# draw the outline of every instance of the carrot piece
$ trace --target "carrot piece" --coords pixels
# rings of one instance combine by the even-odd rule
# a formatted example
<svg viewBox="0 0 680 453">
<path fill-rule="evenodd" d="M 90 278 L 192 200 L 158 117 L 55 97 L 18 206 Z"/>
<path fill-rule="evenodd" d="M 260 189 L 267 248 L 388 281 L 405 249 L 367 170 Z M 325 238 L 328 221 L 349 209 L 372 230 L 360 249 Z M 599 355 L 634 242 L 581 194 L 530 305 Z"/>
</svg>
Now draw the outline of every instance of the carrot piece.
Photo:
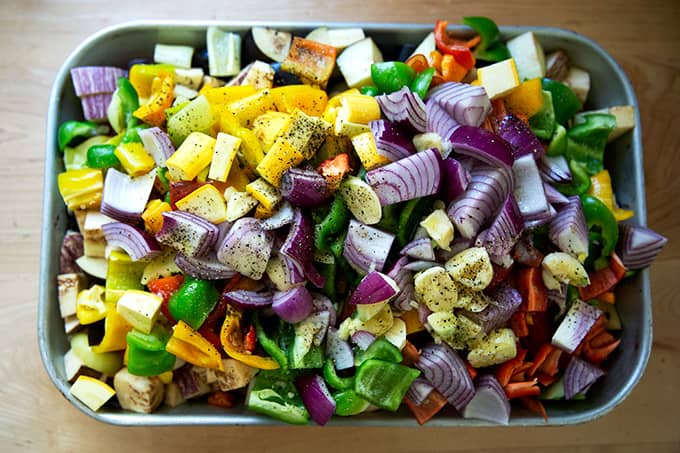
<svg viewBox="0 0 680 453">
<path fill-rule="evenodd" d="M 401 350 L 403 358 L 402 364 L 409 366 L 411 366 L 417 362 L 420 357 L 420 353 L 416 347 L 409 341 L 407 340 L 405 345 Z"/>
<path fill-rule="evenodd" d="M 464 78 L 467 73 L 467 70 L 461 64 L 457 62 L 453 55 L 446 54 L 442 57 L 441 66 L 441 72 L 442 76 L 446 81 L 453 82 L 460 82 Z"/>
<path fill-rule="evenodd" d="M 529 335 L 529 331 L 528 326 L 526 320 L 526 312 L 516 311 L 512 316 L 510 320 L 510 324 L 511 328 L 517 337 L 520 338 L 526 337 Z"/>
<path fill-rule="evenodd" d="M 518 346 L 518 351 L 516 357 L 507 361 L 498 366 L 495 372 L 495 375 L 501 386 L 503 387 L 509 383 L 512 376 L 517 368 L 523 363 L 527 353 L 527 351 Z"/>
<path fill-rule="evenodd" d="M 534 398 L 526 397 L 522 397 L 524 398 L 520 398 L 520 402 L 525 408 L 534 413 L 538 414 L 542 416 L 547 423 L 548 417 L 545 409 L 542 403 L 538 400 Z"/>
<path fill-rule="evenodd" d="M 526 302 L 526 310 L 530 312 L 543 312 L 547 310 L 548 299 L 547 296 L 547 290 L 543 282 L 540 268 L 528 267 L 519 269 L 517 273 L 517 289 L 522 296 L 524 302 Z"/>
<path fill-rule="evenodd" d="M 546 387 L 550 385 L 556 381 L 558 376 L 554 376 L 543 373 L 539 373 L 537 376 L 538 381 L 542 386 Z"/>
<path fill-rule="evenodd" d="M 513 265 L 512 264 L 507 268 L 492 263 L 493 272 L 493 276 L 491 281 L 487 287 L 487 289 L 491 289 L 500 284 L 501 282 L 506 281 L 507 277 L 513 269 Z M 485 124 L 487 123 L 488 119 L 489 118 L 485 119 Z M 492 129 L 490 132 L 494 132 Z"/>
<path fill-rule="evenodd" d="M 616 338 L 612 334 L 605 330 L 603 330 L 591 339 L 589 343 L 589 346 L 596 349 L 601 347 L 606 346 L 616 341 Z"/>
<path fill-rule="evenodd" d="M 478 373 L 476 368 L 473 367 L 468 361 L 464 361 L 465 364 L 468 372 L 470 375 L 471 379 L 475 379 Z"/>
<path fill-rule="evenodd" d="M 509 399 L 519 398 L 527 396 L 532 396 L 539 395 L 541 391 L 538 385 L 538 381 L 535 377 L 533 380 L 522 382 L 512 382 L 503 387 Z"/>
<path fill-rule="evenodd" d="M 598 300 L 606 303 L 613 304 L 615 303 L 616 299 L 615 293 L 613 291 L 609 291 L 604 293 L 597 298 Z"/>
<path fill-rule="evenodd" d="M 579 288 L 579 292 L 581 299 L 585 301 L 593 299 L 613 290 L 613 289 L 624 277 L 626 270 L 621 261 L 615 253 L 613 253 L 608 267 L 592 273 L 589 275 L 590 283 L 587 287 Z"/>
<path fill-rule="evenodd" d="M 544 343 L 539 349 L 535 356 L 531 367 L 529 368 L 528 373 L 530 376 L 534 376 L 536 373 L 544 363 L 555 348 L 555 347 L 548 343 Z"/>
<path fill-rule="evenodd" d="M 604 361 L 620 344 L 621 340 L 620 339 L 606 346 L 600 347 L 602 348 L 593 349 L 588 345 L 585 346 L 583 350 L 583 355 L 586 360 L 595 365 L 598 365 Z"/>
<path fill-rule="evenodd" d="M 428 396 L 420 405 L 416 405 L 408 396 L 404 398 L 404 400 L 409 408 L 413 413 L 418 423 L 422 425 L 428 421 L 442 409 L 447 405 L 447 401 L 445 397 L 435 389 Z"/>
<path fill-rule="evenodd" d="M 559 348 L 553 348 L 553 349 L 538 370 L 542 373 L 551 376 L 556 376 L 559 370 L 559 363 L 562 352 Z"/>
<path fill-rule="evenodd" d="M 405 63 L 412 68 L 418 73 L 419 73 L 428 68 L 429 68 L 429 63 L 425 55 L 421 54 L 415 54 L 408 59 Z"/>
</svg>

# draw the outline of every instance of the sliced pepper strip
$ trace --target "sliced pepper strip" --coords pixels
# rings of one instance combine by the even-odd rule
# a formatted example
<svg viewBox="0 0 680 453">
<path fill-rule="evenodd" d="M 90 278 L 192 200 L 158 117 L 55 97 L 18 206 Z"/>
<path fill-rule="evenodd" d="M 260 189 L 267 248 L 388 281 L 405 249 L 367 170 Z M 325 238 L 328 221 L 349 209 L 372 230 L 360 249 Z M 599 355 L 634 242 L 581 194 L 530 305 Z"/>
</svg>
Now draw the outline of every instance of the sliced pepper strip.
<svg viewBox="0 0 680 453">
<path fill-rule="evenodd" d="M 481 38 L 478 36 L 469 41 L 461 41 L 450 38 L 447 32 L 448 21 L 444 21 L 438 20 L 435 25 L 434 32 L 436 45 L 438 50 L 445 54 L 453 55 L 457 62 L 461 64 L 467 71 L 475 66 L 475 58 L 470 49 L 479 43 Z"/>
<path fill-rule="evenodd" d="M 538 381 L 535 377 L 533 380 L 522 382 L 512 382 L 506 385 L 504 389 L 509 400 L 510 399 L 519 398 L 529 396 L 535 396 L 541 393 L 540 387 L 538 385 Z"/>
<path fill-rule="evenodd" d="M 619 208 L 616 204 L 612 187 L 611 178 L 609 172 L 605 169 L 590 177 L 591 184 L 587 194 L 592 195 L 604 203 L 612 212 L 616 220 L 620 222 L 634 216 L 634 211 Z"/>
<path fill-rule="evenodd" d="M 220 335 L 222 346 L 227 354 L 231 357 L 245 364 L 255 368 L 269 370 L 278 369 L 279 365 L 277 361 L 270 357 L 264 357 L 244 352 L 243 337 L 241 330 L 241 325 L 242 313 L 233 307 L 228 305 L 225 318 Z"/>
<path fill-rule="evenodd" d="M 155 92 L 149 102 L 139 107 L 133 114 L 136 117 L 153 126 L 160 126 L 164 123 L 166 118 L 165 113 L 165 109 L 171 107 L 174 97 L 174 81 L 173 77 L 166 75 L 162 75 L 160 81 L 160 86 L 157 92 Z"/>
<path fill-rule="evenodd" d="M 167 351 L 184 360 L 194 365 L 207 368 L 216 369 L 224 371 L 220 352 L 207 340 L 200 334 L 183 321 L 179 321 L 173 328 L 173 333 L 166 346 Z"/>
<path fill-rule="evenodd" d="M 613 290 L 618 283 L 622 280 L 626 273 L 626 269 L 617 255 L 613 252 L 608 267 L 589 274 L 590 284 L 586 287 L 582 288 L 578 288 L 581 299 L 587 301 L 598 297 Z"/>
</svg>

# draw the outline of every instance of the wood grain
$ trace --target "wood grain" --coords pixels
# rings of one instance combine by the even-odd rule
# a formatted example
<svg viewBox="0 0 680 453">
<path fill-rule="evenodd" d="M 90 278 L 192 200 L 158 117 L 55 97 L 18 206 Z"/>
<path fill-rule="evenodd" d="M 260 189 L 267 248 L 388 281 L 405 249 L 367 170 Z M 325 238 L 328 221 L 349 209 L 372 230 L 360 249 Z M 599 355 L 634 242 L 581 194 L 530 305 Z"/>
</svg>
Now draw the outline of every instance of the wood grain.
<svg viewBox="0 0 680 453">
<path fill-rule="evenodd" d="M 357 451 L 370 449 L 375 452 L 448 451 L 501 451 L 604 452 L 680 452 L 679 408 L 680 354 L 680 278 L 680 121 L 680 4 L 677 0 L 569 1 L 550 6 L 536 0 L 488 1 L 483 4 L 448 0 L 405 0 L 324 2 L 305 0 L 275 2 L 258 0 L 236 2 L 167 0 L 162 2 L 82 0 L 74 1 L 3 0 L 0 4 L 0 47 L 3 60 L 0 66 L 0 170 L 0 205 L 3 211 L 0 220 L 0 384 L 0 451 L 217 451 Z M 36 311 L 39 235 L 41 214 L 45 116 L 50 85 L 61 62 L 81 40 L 104 26 L 139 18 L 328 21 L 431 22 L 440 17 L 456 22 L 461 14 L 493 16 L 499 23 L 511 25 L 547 25 L 572 29 L 595 39 L 619 61 L 634 82 L 642 115 L 649 224 L 672 240 L 651 270 L 655 323 L 653 352 L 645 376 L 627 400 L 611 414 L 591 423 L 572 427 L 528 429 L 372 429 L 229 428 L 210 427 L 145 429 L 110 427 L 91 420 L 63 401 L 42 370 L 36 340 Z"/>
</svg>

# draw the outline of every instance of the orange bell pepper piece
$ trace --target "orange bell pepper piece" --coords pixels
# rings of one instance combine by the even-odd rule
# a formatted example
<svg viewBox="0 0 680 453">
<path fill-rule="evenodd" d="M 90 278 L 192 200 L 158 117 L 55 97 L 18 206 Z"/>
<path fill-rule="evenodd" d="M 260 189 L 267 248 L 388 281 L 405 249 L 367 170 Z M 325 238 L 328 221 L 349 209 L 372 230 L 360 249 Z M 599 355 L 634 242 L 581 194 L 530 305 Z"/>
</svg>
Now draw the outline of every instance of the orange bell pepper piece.
<svg viewBox="0 0 680 453">
<path fill-rule="evenodd" d="M 405 63 L 409 66 L 415 70 L 415 72 L 419 73 L 426 69 L 430 67 L 429 63 L 425 55 L 421 54 L 415 54 L 408 59 Z"/>
<path fill-rule="evenodd" d="M 151 99 L 145 104 L 139 107 L 133 114 L 136 117 L 153 126 L 162 126 L 166 119 L 165 110 L 171 106 L 174 99 L 174 82 L 173 77 L 166 75 L 161 75 L 158 90 L 152 93 Z"/>
<path fill-rule="evenodd" d="M 241 325 L 242 313 L 233 307 L 228 306 L 226 310 L 226 314 L 220 335 L 220 339 L 225 352 L 231 357 L 245 364 L 256 368 L 268 370 L 279 369 L 279 364 L 272 358 L 255 355 L 247 351 L 244 344 L 244 337 L 241 331 Z"/>
<path fill-rule="evenodd" d="M 428 396 L 420 405 L 416 405 L 410 398 L 405 397 L 404 401 L 413 413 L 418 423 L 422 425 L 428 421 L 444 407 L 447 405 L 447 401 L 445 397 L 435 389 Z"/>
</svg>

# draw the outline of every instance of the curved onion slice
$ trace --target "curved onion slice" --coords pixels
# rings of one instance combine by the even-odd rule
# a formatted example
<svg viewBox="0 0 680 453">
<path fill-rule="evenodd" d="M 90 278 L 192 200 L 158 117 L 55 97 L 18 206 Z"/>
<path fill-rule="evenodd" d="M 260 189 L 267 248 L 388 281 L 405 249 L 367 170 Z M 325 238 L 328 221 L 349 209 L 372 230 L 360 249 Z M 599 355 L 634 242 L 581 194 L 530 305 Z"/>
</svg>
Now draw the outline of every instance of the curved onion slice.
<svg viewBox="0 0 680 453">
<path fill-rule="evenodd" d="M 545 150 L 538 138 L 534 135 L 529 126 L 514 115 L 507 115 L 500 123 L 496 129 L 496 133 L 509 144 L 512 150 L 512 154 L 515 159 L 527 155 L 531 155 L 534 159 L 538 159 L 545 155 Z"/>
<path fill-rule="evenodd" d="M 522 303 L 522 298 L 519 292 L 515 289 L 504 283 L 502 283 L 487 294 L 491 302 L 485 309 L 479 312 L 465 311 L 465 316 L 475 323 L 481 326 L 483 333 L 487 333 L 506 324 Z"/>
<path fill-rule="evenodd" d="M 272 306 L 272 310 L 285 321 L 292 324 L 298 323 L 308 317 L 313 310 L 312 297 L 308 290 L 303 286 L 299 286 L 286 291 L 274 293 Z"/>
<path fill-rule="evenodd" d="M 223 293 L 222 296 L 229 304 L 241 309 L 257 309 L 270 306 L 273 302 L 273 298 L 271 293 L 261 293 L 253 291 L 243 290 L 232 291 Z"/>
<path fill-rule="evenodd" d="M 117 87 L 117 78 L 127 76 L 127 71 L 118 67 L 100 66 L 83 66 L 70 69 L 70 73 L 76 96 L 80 97 L 104 93 L 111 93 L 115 91 Z"/>
<path fill-rule="evenodd" d="M 547 200 L 550 204 L 559 208 L 560 206 L 569 202 L 568 198 L 556 189 L 549 183 L 545 183 L 543 184 Z"/>
<path fill-rule="evenodd" d="M 422 237 L 412 241 L 402 248 L 399 254 L 408 256 L 412 258 L 431 261 L 435 261 L 436 259 L 432 242 L 429 237 Z"/>
<path fill-rule="evenodd" d="M 500 266 L 499 258 L 508 255 L 517 242 L 524 228 L 524 223 L 518 206 L 512 194 L 509 193 L 498 215 L 489 228 L 479 235 L 477 239 L 477 245 L 486 248 L 492 261 Z"/>
<path fill-rule="evenodd" d="M 368 122 L 376 144 L 378 154 L 382 155 L 391 161 L 396 161 L 414 154 L 416 150 L 411 140 L 410 134 L 406 133 L 390 121 L 381 119 Z"/>
<path fill-rule="evenodd" d="M 568 198 L 568 203 L 561 208 L 552 220 L 549 226 L 549 238 L 561 251 L 576 257 L 579 261 L 583 262 L 588 255 L 589 243 L 588 230 L 580 199 L 577 195 Z"/>
<path fill-rule="evenodd" d="M 393 235 L 363 224 L 355 220 L 351 220 L 348 228 L 348 232 L 344 244 L 343 255 L 351 266 L 359 273 L 364 275 L 374 270 L 381 271 L 383 268 L 395 237 Z"/>
<path fill-rule="evenodd" d="M 429 261 L 419 260 L 410 262 L 403 267 L 409 271 L 416 272 L 420 272 L 427 269 L 432 268 L 430 267 L 440 266 L 440 264 L 434 261 Z"/>
<path fill-rule="evenodd" d="M 351 335 L 351 340 L 353 344 L 354 344 L 362 350 L 366 350 L 376 339 L 375 335 L 367 331 L 363 330 L 359 330 Z"/>
<path fill-rule="evenodd" d="M 245 276 L 257 280 L 261 278 L 266 268 L 273 246 L 273 234 L 263 229 L 259 220 L 252 218 L 241 218 L 235 222 L 219 246 L 217 252 L 218 260 Z"/>
<path fill-rule="evenodd" d="M 107 172 L 105 180 L 100 211 L 106 215 L 122 222 L 129 223 L 133 223 L 140 219 L 141 214 L 144 210 L 154 185 L 156 177 L 156 169 L 154 169 L 147 174 L 135 177 L 131 177 L 111 167 Z"/>
<path fill-rule="evenodd" d="M 450 202 L 463 193 L 464 193 L 470 181 L 471 176 L 469 170 L 462 165 L 458 160 L 449 157 L 443 160 L 441 165 L 442 175 L 441 191 L 445 202 Z"/>
<path fill-rule="evenodd" d="M 414 365 L 423 372 L 423 375 L 460 413 L 474 396 L 474 386 L 465 364 L 458 354 L 446 344 L 431 344 L 423 347 L 420 358 Z"/>
<path fill-rule="evenodd" d="M 667 238 L 646 227 L 627 224 L 619 224 L 620 234 L 618 253 L 624 266 L 629 269 L 641 269 L 650 265 L 669 240 Z"/>
<path fill-rule="evenodd" d="M 426 131 L 436 133 L 440 136 L 444 146 L 450 151 L 451 143 L 450 139 L 455 130 L 462 126 L 457 122 L 437 103 L 433 100 L 428 100 L 426 103 L 426 112 L 427 116 L 426 127 Z"/>
<path fill-rule="evenodd" d="M 167 133 L 158 127 L 153 127 L 146 129 L 138 129 L 138 134 L 146 150 L 153 158 L 157 167 L 165 167 L 165 161 L 176 151 Z"/>
<path fill-rule="evenodd" d="M 350 304 L 374 304 L 391 300 L 400 291 L 395 281 L 386 275 L 376 271 L 373 271 L 366 275 L 360 282 L 353 292 L 349 301 Z"/>
<path fill-rule="evenodd" d="M 512 167 L 515 182 L 513 193 L 518 204 L 523 217 L 526 223 L 534 221 L 544 221 L 548 219 L 551 213 L 550 206 L 547 200 L 540 175 L 535 161 L 532 156 L 527 155 L 516 159 Z"/>
<path fill-rule="evenodd" d="M 446 82 L 430 90 L 427 96 L 427 100 L 432 100 L 442 107 L 456 122 L 462 125 L 479 127 L 490 112 L 492 107 L 485 90 L 481 87 L 464 83 L 452 82 Z"/>
<path fill-rule="evenodd" d="M 381 108 L 382 112 L 385 116 L 389 120 L 401 127 L 419 132 L 424 132 L 426 128 L 426 109 L 425 105 L 419 96 L 415 95 L 406 85 L 401 90 L 392 93 L 380 95 L 375 97 Z"/>
<path fill-rule="evenodd" d="M 366 180 L 378 196 L 383 206 L 414 199 L 437 193 L 439 189 L 441 180 L 441 156 L 438 150 L 432 148 L 367 172 Z"/>
<path fill-rule="evenodd" d="M 329 327 L 326 336 L 326 353 L 333 361 L 334 365 L 337 370 L 342 370 L 352 368 L 354 365 L 354 356 L 348 342 L 339 338 L 337 329 L 333 327 Z"/>
<path fill-rule="evenodd" d="M 329 197 L 330 193 L 326 179 L 320 174 L 312 169 L 291 168 L 283 174 L 279 187 L 282 197 L 294 205 L 307 208 L 319 206 L 325 202 Z"/>
<path fill-rule="evenodd" d="M 183 272 L 195 278 L 206 280 L 215 280 L 228 279 L 236 275 L 236 272 L 228 266 L 222 263 L 218 260 L 214 251 L 202 257 L 189 257 L 177 252 L 175 259 L 175 263 L 178 267 Z"/>
<path fill-rule="evenodd" d="M 266 267 L 266 274 L 274 285 L 279 291 L 284 291 L 306 283 L 305 277 L 292 262 L 290 259 L 280 254 L 276 253 L 271 256 Z"/>
<path fill-rule="evenodd" d="M 546 155 L 537 160 L 537 164 L 542 178 L 545 182 L 552 183 L 569 183 L 572 179 L 572 174 L 565 156 L 556 156 L 552 157 Z"/>
<path fill-rule="evenodd" d="M 552 337 L 552 344 L 564 350 L 569 353 L 573 353 L 596 321 L 603 313 L 597 308 L 577 299 L 573 303 Z"/>
<path fill-rule="evenodd" d="M 317 293 L 312 293 L 312 303 L 314 307 L 314 312 L 318 312 L 325 311 L 329 313 L 329 325 L 334 326 L 336 323 L 337 317 L 337 313 L 336 309 L 331 300 L 327 297 L 321 294 Z"/>
<path fill-rule="evenodd" d="M 105 224 L 101 227 L 108 246 L 118 247 L 121 248 L 135 261 L 152 258 L 161 254 L 161 250 L 156 241 L 152 236 L 136 227 L 120 222 L 112 222 Z"/>
<path fill-rule="evenodd" d="M 513 183 L 511 173 L 495 167 L 484 165 L 479 165 L 472 168 L 470 182 L 464 194 L 450 204 L 447 210 L 447 214 L 457 229 L 464 238 L 473 238 L 477 233 L 482 225 L 496 213 L 506 199 L 512 188 Z"/>
<path fill-rule="evenodd" d="M 294 216 L 294 211 L 292 206 L 288 201 L 284 201 L 279 207 L 276 213 L 275 213 L 270 217 L 266 219 L 262 220 L 261 224 L 263 229 L 268 230 L 274 230 L 282 227 L 292 223 Z"/>
<path fill-rule="evenodd" d="M 595 381 L 604 375 L 604 372 L 599 368 L 576 357 L 572 357 L 565 371 L 564 378 L 564 393 L 565 399 L 569 400 L 578 394 L 585 394 Z"/>
<path fill-rule="evenodd" d="M 306 274 L 307 270 L 311 266 L 313 259 L 313 233 L 311 219 L 298 208 L 294 212 L 293 221 L 285 241 L 280 250 L 280 253 L 290 259 L 300 272 Z"/>
<path fill-rule="evenodd" d="M 329 421 L 335 411 L 336 404 L 328 389 L 324 380 L 316 374 L 301 376 L 295 380 L 295 384 L 299 392 L 305 406 L 309 412 L 312 419 L 318 424 L 323 426 Z"/>
<path fill-rule="evenodd" d="M 475 395 L 466 406 L 462 414 L 464 418 L 471 418 L 483 420 L 504 425 L 508 425 L 511 408 L 510 402 L 503 388 L 498 381 L 493 375 L 480 375 L 475 381 Z"/>
<path fill-rule="evenodd" d="M 414 294 L 414 281 L 412 272 L 405 268 L 409 261 L 407 257 L 402 256 L 395 263 L 390 270 L 387 275 L 394 280 L 400 289 L 400 291 L 392 301 L 392 305 L 398 310 L 403 312 L 412 310 L 414 308 L 411 304 L 415 297 Z"/>
<path fill-rule="evenodd" d="M 481 128 L 469 126 L 461 126 L 454 131 L 450 137 L 450 140 L 454 148 L 457 153 L 473 157 L 488 164 L 509 170 L 513 163 L 513 159 L 510 146 L 502 139 L 493 133 Z"/>
<path fill-rule="evenodd" d="M 435 389 L 429 381 L 423 377 L 419 377 L 414 380 L 406 394 L 406 397 L 410 400 L 417 406 L 421 405 Z"/>
<path fill-rule="evenodd" d="M 163 221 L 163 226 L 156 235 L 156 240 L 161 243 L 171 247 L 183 254 L 191 257 L 202 256 L 208 253 L 214 246 L 218 237 L 219 231 L 217 226 L 196 215 L 182 211 L 169 211 L 162 213 Z"/>
</svg>

